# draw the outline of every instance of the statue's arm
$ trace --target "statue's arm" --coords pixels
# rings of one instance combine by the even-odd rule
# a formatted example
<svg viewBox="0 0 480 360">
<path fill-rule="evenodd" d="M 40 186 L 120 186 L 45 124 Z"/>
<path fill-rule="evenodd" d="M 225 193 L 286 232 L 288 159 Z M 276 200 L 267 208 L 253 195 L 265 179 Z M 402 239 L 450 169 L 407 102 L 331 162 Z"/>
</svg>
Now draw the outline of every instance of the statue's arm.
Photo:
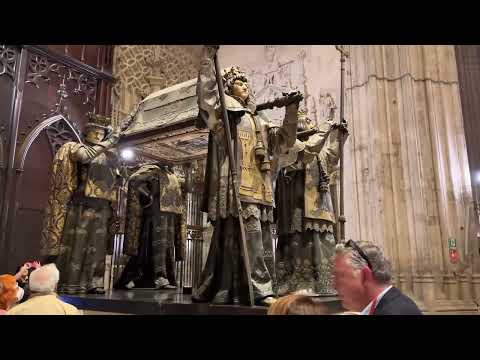
<svg viewBox="0 0 480 360">
<path fill-rule="evenodd" d="M 90 146 L 91 145 L 80 144 L 72 150 L 71 156 L 72 160 L 77 161 L 83 164 L 89 163 L 98 156 L 103 153 L 117 144 L 119 137 L 119 132 L 114 132 L 108 139 L 98 144 Z"/>
</svg>

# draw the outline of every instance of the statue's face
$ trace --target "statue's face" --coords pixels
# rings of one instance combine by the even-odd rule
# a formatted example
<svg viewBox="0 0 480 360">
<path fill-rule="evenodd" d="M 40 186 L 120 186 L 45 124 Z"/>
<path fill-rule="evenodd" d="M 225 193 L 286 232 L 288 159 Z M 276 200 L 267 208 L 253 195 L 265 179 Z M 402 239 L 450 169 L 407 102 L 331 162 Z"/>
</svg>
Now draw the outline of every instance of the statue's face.
<svg viewBox="0 0 480 360">
<path fill-rule="evenodd" d="M 299 115 L 298 120 L 298 129 L 301 131 L 307 131 L 313 129 L 315 125 L 312 120 L 308 117 L 307 116 Z"/>
<path fill-rule="evenodd" d="M 247 84 L 248 83 L 238 79 L 234 81 L 232 92 L 234 96 L 238 96 L 239 97 L 244 101 L 248 100 L 249 94 L 249 89 Z"/>
<path fill-rule="evenodd" d="M 102 142 L 105 136 L 105 131 L 102 129 L 93 127 L 89 129 L 87 133 L 86 140 L 92 143 Z"/>
</svg>

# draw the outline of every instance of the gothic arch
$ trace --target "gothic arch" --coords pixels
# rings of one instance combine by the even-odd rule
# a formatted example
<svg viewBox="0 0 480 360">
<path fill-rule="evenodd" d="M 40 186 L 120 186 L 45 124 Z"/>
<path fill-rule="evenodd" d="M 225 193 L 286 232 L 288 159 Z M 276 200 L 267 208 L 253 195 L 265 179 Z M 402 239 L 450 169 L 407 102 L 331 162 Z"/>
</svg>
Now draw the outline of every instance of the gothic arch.
<svg viewBox="0 0 480 360">
<path fill-rule="evenodd" d="M 17 171 L 23 171 L 26 157 L 31 146 L 35 140 L 41 133 L 44 130 L 53 124 L 60 121 L 64 121 L 72 132 L 77 140 L 82 143 L 80 136 L 76 130 L 68 120 L 62 115 L 55 115 L 43 121 L 36 126 L 28 135 L 22 144 L 19 150 L 16 155 L 15 160 L 15 167 Z"/>
</svg>

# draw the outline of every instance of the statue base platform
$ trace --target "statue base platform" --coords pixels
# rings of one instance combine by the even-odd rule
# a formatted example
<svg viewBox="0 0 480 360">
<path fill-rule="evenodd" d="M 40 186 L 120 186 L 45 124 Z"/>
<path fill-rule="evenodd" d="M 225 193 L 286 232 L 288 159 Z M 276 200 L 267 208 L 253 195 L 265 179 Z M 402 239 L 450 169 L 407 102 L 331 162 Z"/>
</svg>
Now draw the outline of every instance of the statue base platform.
<svg viewBox="0 0 480 360">
<path fill-rule="evenodd" d="M 228 305 L 215 305 L 207 303 L 197 303 L 192 301 L 190 294 L 180 293 L 178 289 L 165 290 L 145 289 L 135 289 L 131 290 L 116 290 L 108 291 L 102 295 L 97 295 L 83 294 L 75 295 L 59 294 L 62 300 L 79 308 L 86 311 L 105 313 L 145 315 L 266 315 L 269 308 L 260 306 Z M 315 300 L 326 304 L 332 312 L 336 312 L 343 311 L 340 302 L 337 297 L 316 297 Z"/>
</svg>

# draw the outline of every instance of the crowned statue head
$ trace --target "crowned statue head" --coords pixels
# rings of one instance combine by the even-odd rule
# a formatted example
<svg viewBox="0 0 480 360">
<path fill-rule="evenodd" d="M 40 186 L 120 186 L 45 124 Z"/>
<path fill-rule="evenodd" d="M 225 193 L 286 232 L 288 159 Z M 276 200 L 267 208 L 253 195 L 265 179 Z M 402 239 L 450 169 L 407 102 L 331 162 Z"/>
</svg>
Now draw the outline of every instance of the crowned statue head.
<svg viewBox="0 0 480 360">
<path fill-rule="evenodd" d="M 85 140 L 90 143 L 95 144 L 103 141 L 108 133 L 112 132 L 113 128 L 111 126 L 111 118 L 106 116 L 92 113 L 87 114 L 89 120 L 85 126 Z"/>
<path fill-rule="evenodd" d="M 225 69 L 222 74 L 223 83 L 224 85 L 226 94 L 238 99 L 240 99 L 245 103 L 253 100 L 252 94 L 251 94 L 246 73 L 237 66 L 232 66 L 232 67 Z"/>
<path fill-rule="evenodd" d="M 298 118 L 297 131 L 300 132 L 307 131 L 315 129 L 316 126 L 314 121 L 308 116 L 308 111 L 304 109 L 299 109 L 298 112 Z"/>
</svg>

